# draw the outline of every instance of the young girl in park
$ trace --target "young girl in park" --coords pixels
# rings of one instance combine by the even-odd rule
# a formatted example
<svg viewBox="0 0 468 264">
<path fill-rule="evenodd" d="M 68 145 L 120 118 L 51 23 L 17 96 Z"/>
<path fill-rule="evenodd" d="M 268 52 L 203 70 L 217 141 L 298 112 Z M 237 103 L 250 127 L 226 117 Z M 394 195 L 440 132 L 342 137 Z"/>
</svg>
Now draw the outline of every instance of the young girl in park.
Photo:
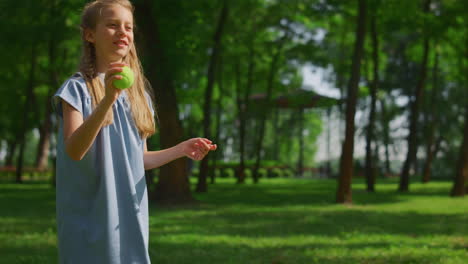
<svg viewBox="0 0 468 264">
<path fill-rule="evenodd" d="M 154 113 L 147 83 L 142 71 L 133 40 L 133 5 L 127 0 L 99 0 L 87 4 L 82 12 L 81 30 L 83 52 L 78 72 L 66 81 L 53 97 L 54 106 L 60 118 L 57 152 L 56 204 L 59 257 L 59 263 L 82 263 L 93 264 L 118 263 L 122 264 L 139 263 L 150 263 L 148 252 L 149 231 L 147 190 L 144 170 L 159 167 L 171 161 L 185 156 L 194 160 L 202 160 L 208 152 L 216 149 L 216 145 L 206 138 L 192 138 L 171 148 L 158 151 L 147 151 L 146 139 L 155 133 Z M 125 65 L 133 70 L 135 77 L 134 83 L 129 89 L 121 90 L 114 87 L 113 81 L 123 78 L 115 73 L 120 73 Z"/>
</svg>

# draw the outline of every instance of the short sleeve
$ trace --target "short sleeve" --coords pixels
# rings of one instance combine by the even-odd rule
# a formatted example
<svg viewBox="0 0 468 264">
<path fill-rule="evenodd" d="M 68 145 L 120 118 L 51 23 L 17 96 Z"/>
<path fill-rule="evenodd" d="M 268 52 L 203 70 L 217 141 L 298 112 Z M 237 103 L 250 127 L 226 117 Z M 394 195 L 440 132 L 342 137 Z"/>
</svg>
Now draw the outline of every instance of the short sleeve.
<svg viewBox="0 0 468 264">
<path fill-rule="evenodd" d="M 52 98 L 52 102 L 53 108 L 57 114 L 61 117 L 63 117 L 62 108 L 62 100 L 66 101 L 69 104 L 83 115 L 84 115 L 85 105 L 86 101 L 89 100 L 88 92 L 86 86 L 85 82 L 80 78 L 73 77 L 64 82 L 64 83 L 55 94 Z"/>
</svg>

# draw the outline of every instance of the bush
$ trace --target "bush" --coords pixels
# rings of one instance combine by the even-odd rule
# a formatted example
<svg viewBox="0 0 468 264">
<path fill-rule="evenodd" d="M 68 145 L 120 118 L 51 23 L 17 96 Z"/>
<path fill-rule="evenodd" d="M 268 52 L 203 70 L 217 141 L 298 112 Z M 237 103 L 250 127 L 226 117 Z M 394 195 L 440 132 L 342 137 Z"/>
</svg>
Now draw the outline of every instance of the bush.
<svg viewBox="0 0 468 264">
<path fill-rule="evenodd" d="M 282 172 L 281 169 L 277 168 L 272 168 L 274 169 L 269 169 L 268 172 L 268 178 L 275 178 L 280 177 L 282 176 Z"/>
<path fill-rule="evenodd" d="M 223 178 L 227 178 L 234 177 L 235 175 L 234 169 L 230 168 L 222 168 L 224 169 L 219 169 L 220 171 L 220 177 Z"/>
<path fill-rule="evenodd" d="M 263 168 L 259 168 L 258 172 L 259 176 L 260 177 L 258 178 L 267 177 L 268 172 L 267 171 L 267 170 Z"/>
<path fill-rule="evenodd" d="M 283 177 L 294 177 L 295 174 L 293 170 L 288 168 L 289 169 L 284 169 L 282 170 L 283 174 Z"/>
</svg>

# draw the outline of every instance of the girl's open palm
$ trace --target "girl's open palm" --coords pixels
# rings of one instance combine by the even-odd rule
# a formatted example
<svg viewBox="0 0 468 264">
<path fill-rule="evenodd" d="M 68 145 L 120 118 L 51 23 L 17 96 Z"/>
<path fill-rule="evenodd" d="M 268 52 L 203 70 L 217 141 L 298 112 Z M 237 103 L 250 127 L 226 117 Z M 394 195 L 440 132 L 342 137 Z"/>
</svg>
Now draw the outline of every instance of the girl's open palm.
<svg viewBox="0 0 468 264">
<path fill-rule="evenodd" d="M 217 145 L 211 143 L 213 142 L 208 139 L 204 138 L 192 138 L 181 143 L 182 153 L 189 158 L 193 159 L 194 160 L 201 160 L 210 152 L 208 151 L 213 151 L 217 149 Z"/>
</svg>

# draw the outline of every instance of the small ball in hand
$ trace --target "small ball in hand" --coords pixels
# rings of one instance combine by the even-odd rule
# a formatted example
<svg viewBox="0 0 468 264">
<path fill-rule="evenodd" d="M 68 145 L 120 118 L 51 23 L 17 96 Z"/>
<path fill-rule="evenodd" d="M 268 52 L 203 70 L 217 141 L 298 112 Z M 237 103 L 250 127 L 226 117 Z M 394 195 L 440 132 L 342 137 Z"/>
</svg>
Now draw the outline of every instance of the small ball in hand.
<svg viewBox="0 0 468 264">
<path fill-rule="evenodd" d="M 124 66 L 123 68 L 122 66 L 122 72 L 116 73 L 116 75 L 121 75 L 122 77 L 122 79 L 118 80 L 114 80 L 113 83 L 114 86 L 119 89 L 126 89 L 132 86 L 134 81 L 134 74 L 132 70 L 128 66 Z"/>
</svg>

